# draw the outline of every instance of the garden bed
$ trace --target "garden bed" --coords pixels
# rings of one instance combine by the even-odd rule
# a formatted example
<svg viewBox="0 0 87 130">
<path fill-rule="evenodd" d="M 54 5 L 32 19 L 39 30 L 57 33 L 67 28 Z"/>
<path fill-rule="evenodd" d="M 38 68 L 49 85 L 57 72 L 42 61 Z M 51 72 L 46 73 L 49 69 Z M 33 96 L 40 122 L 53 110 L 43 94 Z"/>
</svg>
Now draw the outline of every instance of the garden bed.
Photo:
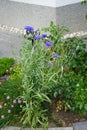
<svg viewBox="0 0 87 130">
<path fill-rule="evenodd" d="M 4 125 L 12 126 L 16 125 L 20 127 L 21 125 L 31 127 L 31 129 L 35 128 L 60 127 L 70 127 L 73 123 L 87 120 L 87 63 L 87 57 L 86 46 L 84 43 L 84 38 L 75 37 L 63 39 L 63 33 L 67 29 L 63 27 L 61 28 L 58 26 L 57 28 L 52 21 L 49 27 L 42 30 L 34 30 L 34 28 L 30 26 L 25 26 L 26 33 L 24 36 L 25 40 L 23 45 L 20 51 L 20 58 L 16 61 L 12 60 L 11 64 L 9 66 L 8 58 L 4 59 L 5 60 L 1 59 L 0 74 L 1 79 L 0 84 L 0 125 L 1 129 Z M 43 31 L 47 31 L 44 34 Z"/>
<path fill-rule="evenodd" d="M 72 127 L 73 125 L 73 123 L 82 122 L 83 121 L 87 121 L 87 114 L 86 116 L 80 115 L 82 114 L 73 113 L 69 111 L 66 111 L 66 112 L 62 110 L 62 111 L 57 112 L 56 110 L 56 106 L 53 102 L 53 105 L 51 107 L 52 111 L 51 109 L 52 113 L 53 119 L 49 124 L 49 127 L 53 127 L 51 128 L 58 127 Z"/>
</svg>

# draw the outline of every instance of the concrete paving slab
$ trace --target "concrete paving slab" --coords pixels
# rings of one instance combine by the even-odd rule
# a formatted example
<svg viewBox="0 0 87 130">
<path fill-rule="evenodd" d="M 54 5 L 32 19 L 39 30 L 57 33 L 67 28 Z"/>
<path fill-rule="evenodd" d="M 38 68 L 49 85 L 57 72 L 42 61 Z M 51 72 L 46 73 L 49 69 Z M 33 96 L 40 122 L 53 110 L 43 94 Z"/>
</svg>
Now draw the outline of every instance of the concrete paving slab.
<svg viewBox="0 0 87 130">
<path fill-rule="evenodd" d="M 73 126 L 74 130 L 87 130 L 87 121 L 81 121 L 83 122 L 74 123 Z"/>
<path fill-rule="evenodd" d="M 73 130 L 73 128 L 71 127 L 61 127 L 57 128 L 48 128 L 48 130 Z M 18 127 L 7 127 L 3 129 L 1 130 L 20 130 L 20 128 Z M 32 130 L 29 128 L 25 128 L 22 130 Z M 38 129 L 34 129 L 37 130 L 44 130 L 40 128 L 36 128 Z"/>
</svg>

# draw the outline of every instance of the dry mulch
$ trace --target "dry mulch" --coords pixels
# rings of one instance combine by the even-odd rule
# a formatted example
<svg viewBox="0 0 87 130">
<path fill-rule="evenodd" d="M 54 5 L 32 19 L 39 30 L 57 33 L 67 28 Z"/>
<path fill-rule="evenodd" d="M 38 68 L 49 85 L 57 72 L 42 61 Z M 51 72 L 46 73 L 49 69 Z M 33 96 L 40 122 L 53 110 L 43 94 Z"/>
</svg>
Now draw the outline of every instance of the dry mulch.
<svg viewBox="0 0 87 130">
<path fill-rule="evenodd" d="M 53 104 L 51 107 L 52 111 L 51 109 L 52 113 L 52 117 L 56 120 L 55 121 L 51 121 L 49 124 L 49 127 L 59 127 L 63 126 L 61 127 L 72 127 L 73 125 L 73 123 L 85 121 L 87 121 L 87 115 L 85 116 L 79 114 L 73 113 L 69 111 L 66 111 L 66 112 L 62 110 L 58 112 L 56 110 L 56 105 Z M 58 126 L 58 122 L 59 122 L 59 126 Z"/>
</svg>

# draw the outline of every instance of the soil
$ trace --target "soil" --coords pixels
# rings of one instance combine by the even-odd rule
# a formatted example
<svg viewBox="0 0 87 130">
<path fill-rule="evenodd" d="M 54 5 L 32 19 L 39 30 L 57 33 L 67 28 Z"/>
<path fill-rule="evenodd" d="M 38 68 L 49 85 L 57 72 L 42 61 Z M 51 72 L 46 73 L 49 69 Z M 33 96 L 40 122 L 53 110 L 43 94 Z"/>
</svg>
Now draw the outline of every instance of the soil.
<svg viewBox="0 0 87 130">
<path fill-rule="evenodd" d="M 73 125 L 73 123 L 85 121 L 87 121 L 87 115 L 85 116 L 79 114 L 73 113 L 69 111 L 66 111 L 66 112 L 63 110 L 62 110 L 58 112 L 56 110 L 56 105 L 53 104 L 51 107 L 52 114 L 52 118 L 49 124 L 49 127 L 72 127 Z"/>
</svg>

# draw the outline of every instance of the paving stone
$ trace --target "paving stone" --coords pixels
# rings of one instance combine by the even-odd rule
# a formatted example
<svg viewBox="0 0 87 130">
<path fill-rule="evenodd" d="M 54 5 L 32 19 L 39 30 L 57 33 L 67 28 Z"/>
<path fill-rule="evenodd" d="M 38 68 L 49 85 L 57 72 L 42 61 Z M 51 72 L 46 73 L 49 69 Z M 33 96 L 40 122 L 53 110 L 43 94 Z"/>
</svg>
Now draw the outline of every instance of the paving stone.
<svg viewBox="0 0 87 130">
<path fill-rule="evenodd" d="M 87 130 L 87 121 L 83 121 L 85 122 L 74 123 L 73 126 L 74 130 Z"/>
<path fill-rule="evenodd" d="M 73 130 L 73 128 L 71 127 L 61 127 L 57 128 L 50 128 L 47 130 Z M 1 130 L 19 130 L 19 127 L 7 127 L 3 129 Z M 29 128 L 24 128 L 26 129 L 22 129 L 25 130 L 32 130 Z M 37 130 L 44 130 L 40 128 L 36 128 L 38 129 L 34 129 Z"/>
</svg>

